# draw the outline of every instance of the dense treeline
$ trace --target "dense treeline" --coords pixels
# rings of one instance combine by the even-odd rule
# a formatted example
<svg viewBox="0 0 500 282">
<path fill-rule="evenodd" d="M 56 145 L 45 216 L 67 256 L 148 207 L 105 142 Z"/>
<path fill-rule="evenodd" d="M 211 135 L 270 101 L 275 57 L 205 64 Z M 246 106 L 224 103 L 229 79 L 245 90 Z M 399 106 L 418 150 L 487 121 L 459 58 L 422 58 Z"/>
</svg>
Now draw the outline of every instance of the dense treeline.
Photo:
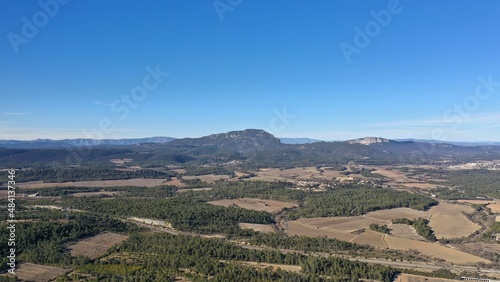
<svg viewBox="0 0 500 282">
<path fill-rule="evenodd" d="M 413 221 L 413 224 L 412 224 L 416 231 L 418 235 L 419 235 L 430 241 L 437 241 L 437 239 L 433 231 L 428 225 L 429 221 L 423 218 L 418 218 Z"/>
<path fill-rule="evenodd" d="M 374 265 L 337 258 L 326 258 L 308 257 L 295 253 L 284 254 L 275 250 L 257 250 L 244 248 L 216 239 L 205 239 L 180 235 L 175 236 L 168 234 L 149 234 L 147 235 L 134 235 L 119 248 L 115 251 L 117 255 L 113 261 L 101 262 L 98 266 L 78 268 L 79 271 L 92 274 L 101 278 L 110 278 L 114 275 L 120 278 L 131 276 L 138 278 L 138 281 L 146 281 L 147 277 L 157 279 L 158 275 L 170 276 L 181 274 L 193 281 L 205 281 L 209 276 L 212 281 L 349 281 L 360 279 L 374 279 L 382 281 L 389 281 L 397 271 L 389 267 Z M 303 274 L 263 269 L 258 270 L 251 267 L 240 265 L 240 261 L 262 262 L 295 265 L 301 265 Z M 113 268 L 119 269 L 119 265 L 128 267 L 129 274 L 122 270 L 111 274 L 109 270 Z M 190 269 L 181 273 L 180 269 Z M 141 268 L 134 268 L 130 266 L 140 266 Z M 319 275 L 325 275 L 331 278 L 322 277 Z"/>
<path fill-rule="evenodd" d="M 72 214 L 69 221 L 48 221 L 44 220 L 28 222 L 17 222 L 15 226 L 16 230 L 16 241 L 15 248 L 18 261 L 45 264 L 51 264 L 68 265 L 74 262 L 75 259 L 81 262 L 82 258 L 71 258 L 69 253 L 65 249 L 65 245 L 69 243 L 85 237 L 93 236 L 103 231 L 128 232 L 139 230 L 137 226 L 130 224 L 105 216 L 99 216 L 83 214 Z M 2 222 L 0 225 L 0 236 L 3 238 L 8 238 L 8 223 Z M 4 254 L 8 253 L 8 249 L 12 247 L 7 245 L 7 240 L 3 240 L 0 244 L 0 252 Z M 1 258 L 1 270 L 6 269 L 6 257 Z"/>
<path fill-rule="evenodd" d="M 258 233 L 246 240 L 247 241 L 254 245 L 263 245 L 274 248 L 283 249 L 290 249 L 307 252 L 320 252 L 327 253 L 362 250 L 373 250 L 374 248 L 368 245 L 362 245 L 330 238 L 298 236 L 285 236 L 274 233 Z"/>
<path fill-rule="evenodd" d="M 386 234 L 389 234 L 390 232 L 390 230 L 386 224 L 382 225 L 376 224 L 377 223 L 373 223 L 369 225 L 369 228 L 374 231 Z"/>
<path fill-rule="evenodd" d="M 355 189 L 338 189 L 325 192 L 320 192 L 307 196 L 304 202 L 304 206 L 299 209 L 290 212 L 291 218 L 306 217 L 350 216 L 365 214 L 376 210 L 406 207 L 420 210 L 424 210 L 432 206 L 437 204 L 437 201 L 422 195 L 399 191 L 375 188 L 357 188 Z"/>
<path fill-rule="evenodd" d="M 77 209 L 87 210 L 99 213 L 126 217 L 131 216 L 164 220 L 170 222 L 174 228 L 185 231 L 194 231 L 204 233 L 215 233 L 240 234 L 242 231 L 237 224 L 241 222 L 268 224 L 275 223 L 270 213 L 265 212 L 253 211 L 235 207 L 224 207 L 211 205 L 196 199 L 190 198 L 154 199 L 134 199 L 124 198 L 102 199 L 94 197 L 88 198 L 67 198 L 64 202 L 64 206 L 70 206 Z"/>
<path fill-rule="evenodd" d="M 392 222 L 394 224 L 402 224 L 413 225 L 413 221 L 407 218 L 396 218 L 398 219 L 393 219 Z"/>
<path fill-rule="evenodd" d="M 453 189 L 443 188 L 436 189 L 431 192 L 438 194 L 440 198 L 453 200 L 460 199 L 476 199 L 476 197 L 487 197 L 500 198 L 500 191 L 497 184 L 500 183 L 500 171 L 496 170 L 487 170 L 420 170 L 419 173 L 425 173 L 434 178 L 444 179 L 448 183 L 437 183 L 440 184 L 448 184 L 447 186 L 455 187 Z"/>
<path fill-rule="evenodd" d="M 139 178 L 149 178 L 168 179 L 172 176 L 174 176 L 174 172 L 166 172 L 147 169 L 144 169 L 132 171 L 126 171 L 118 170 L 113 167 L 101 166 L 97 166 L 93 167 L 86 167 L 68 168 L 61 167 L 53 168 L 49 167 L 41 168 L 37 168 L 21 171 L 16 174 L 17 181 L 20 182 L 34 181 L 55 182 L 84 181 L 109 180 Z"/>
</svg>

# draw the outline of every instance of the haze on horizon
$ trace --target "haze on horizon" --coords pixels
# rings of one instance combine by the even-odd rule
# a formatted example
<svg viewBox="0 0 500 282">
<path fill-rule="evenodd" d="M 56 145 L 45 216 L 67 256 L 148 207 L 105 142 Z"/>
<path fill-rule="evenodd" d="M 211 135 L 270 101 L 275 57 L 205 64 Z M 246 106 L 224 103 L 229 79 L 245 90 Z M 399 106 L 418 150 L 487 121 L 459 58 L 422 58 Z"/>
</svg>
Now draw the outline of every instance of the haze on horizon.
<svg viewBox="0 0 500 282">
<path fill-rule="evenodd" d="M 197 137 L 234 130 L 261 128 L 278 137 L 304 137 L 325 140 L 344 140 L 373 136 L 395 139 L 435 139 L 447 141 L 500 141 L 500 29 L 500 3 L 493 1 L 470 2 L 466 1 L 390 1 L 301 2 L 289 4 L 265 1 L 211 1 L 203 2 L 169 1 L 152 3 L 111 1 L 67 1 L 43 0 L 39 2 L 7 0 L 0 3 L 0 33 L 4 36 L 0 43 L 0 95 L 2 102 L 0 113 L 0 139 L 34 140 L 38 139 L 97 138 L 111 139 L 159 136 L 180 137 Z"/>
</svg>

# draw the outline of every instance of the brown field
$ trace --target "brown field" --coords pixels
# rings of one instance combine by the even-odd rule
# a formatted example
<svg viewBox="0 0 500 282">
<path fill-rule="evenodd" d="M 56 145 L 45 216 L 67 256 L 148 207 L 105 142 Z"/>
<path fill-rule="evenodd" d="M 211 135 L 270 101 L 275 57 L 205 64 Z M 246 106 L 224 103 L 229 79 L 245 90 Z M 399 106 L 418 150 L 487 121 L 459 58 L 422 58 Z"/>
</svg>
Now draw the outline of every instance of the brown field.
<svg viewBox="0 0 500 282">
<path fill-rule="evenodd" d="M 414 240 L 419 240 L 424 241 L 425 239 L 418 235 L 413 227 L 409 225 L 403 224 L 392 224 L 388 227 L 391 229 L 391 235 L 402 238 Z"/>
<path fill-rule="evenodd" d="M 337 231 L 333 229 L 329 229 L 314 227 L 298 220 L 295 221 L 288 222 L 288 227 L 287 234 L 292 235 L 304 236 L 313 237 L 322 237 L 333 238 L 345 241 L 350 241 L 358 235 L 343 231 Z"/>
<path fill-rule="evenodd" d="M 500 222 L 500 215 L 496 217 L 496 222 Z"/>
<path fill-rule="evenodd" d="M 369 225 L 373 223 L 383 224 L 387 224 L 386 222 L 373 218 L 361 216 L 357 216 L 353 217 L 335 217 L 313 218 L 302 218 L 295 221 L 314 227 L 323 228 L 347 232 L 353 232 L 360 229 L 369 229 Z"/>
<path fill-rule="evenodd" d="M 168 185 L 180 187 L 184 187 L 187 186 L 187 185 L 181 182 L 182 181 L 176 178 L 171 178 L 170 180 L 166 181 L 163 182 L 163 185 Z"/>
<path fill-rule="evenodd" d="M 230 179 L 230 176 L 226 175 L 221 175 L 209 174 L 205 174 L 207 175 L 189 176 L 183 176 L 183 179 L 189 180 L 193 179 L 197 179 L 197 178 L 204 182 L 211 183 L 213 183 L 218 180 L 225 179 Z"/>
<path fill-rule="evenodd" d="M 395 281 L 396 282 L 442 282 L 461 281 L 459 280 L 455 280 L 440 278 L 435 278 L 420 276 L 408 274 L 402 274 L 398 275 Z"/>
<path fill-rule="evenodd" d="M 361 234 L 350 240 L 350 242 L 362 244 L 368 244 L 376 247 L 383 248 L 388 248 L 384 241 L 384 234 L 370 230 L 367 230 Z"/>
<path fill-rule="evenodd" d="M 420 241 L 412 240 L 390 236 L 386 236 L 385 239 L 386 242 L 391 249 L 403 250 L 407 250 L 414 249 L 426 255 L 436 258 L 444 259 L 448 262 L 458 264 L 473 264 L 481 262 L 485 263 L 489 263 L 489 261 L 485 259 L 456 250 L 445 246 L 438 243 L 432 243 Z"/>
<path fill-rule="evenodd" d="M 91 259 L 94 259 L 106 253 L 106 250 L 115 245 L 119 244 L 128 238 L 128 236 L 107 232 L 103 232 L 97 235 L 80 241 L 68 247 L 70 251 L 71 255 L 75 257 L 80 255 L 85 256 Z"/>
<path fill-rule="evenodd" d="M 429 211 L 432 215 L 430 219 L 429 225 L 434 231 L 437 238 L 456 238 L 465 237 L 478 230 L 481 228 L 479 225 L 468 220 L 462 213 L 463 212 L 469 213 L 474 211 L 471 207 L 463 205 L 440 203 L 439 205 L 432 207 Z"/>
<path fill-rule="evenodd" d="M 426 219 L 430 216 L 430 212 L 416 210 L 408 208 L 394 208 L 396 209 L 378 210 L 380 211 L 371 212 L 366 214 L 365 217 L 373 218 L 390 222 L 393 219 L 400 218 L 404 218 L 415 219 L 421 217 Z"/>
<path fill-rule="evenodd" d="M 111 196 L 116 195 L 122 193 L 122 191 L 101 191 L 97 192 L 88 192 L 76 193 L 72 194 L 72 196 L 77 197 L 94 196 L 106 195 Z"/>
<path fill-rule="evenodd" d="M 494 213 L 500 213 L 500 203 L 496 202 L 497 203 L 493 204 L 488 205 L 488 206 L 492 211 Z"/>
<path fill-rule="evenodd" d="M 54 280 L 58 276 L 66 273 L 71 270 L 58 267 L 42 265 L 35 264 L 29 263 L 23 263 L 18 266 L 18 268 L 15 272 L 18 279 L 23 281 L 27 281 L 44 282 Z"/>
<path fill-rule="evenodd" d="M 58 187 L 109 187 L 124 186 L 147 187 L 153 187 L 163 185 L 167 185 L 164 183 L 167 183 L 166 179 L 157 179 L 139 178 L 134 179 L 118 180 L 91 181 L 66 182 L 60 183 L 42 183 L 41 181 L 27 182 L 17 184 L 19 189 L 33 189 L 37 188 Z"/>
<path fill-rule="evenodd" d="M 8 197 L 8 190 L 0 190 L 0 199 L 7 199 Z"/>
<path fill-rule="evenodd" d="M 252 230 L 264 233 L 274 233 L 274 230 L 272 226 L 271 225 L 263 224 L 244 223 L 239 223 L 240 228 L 245 229 L 252 229 Z"/>
<path fill-rule="evenodd" d="M 207 202 L 214 205 L 229 207 L 227 206 L 236 206 L 247 209 L 253 210 L 270 212 L 271 213 L 280 211 L 285 208 L 297 207 L 298 205 L 294 203 L 284 202 L 272 200 L 267 200 L 255 198 L 241 198 L 237 199 L 230 199 Z"/>
</svg>

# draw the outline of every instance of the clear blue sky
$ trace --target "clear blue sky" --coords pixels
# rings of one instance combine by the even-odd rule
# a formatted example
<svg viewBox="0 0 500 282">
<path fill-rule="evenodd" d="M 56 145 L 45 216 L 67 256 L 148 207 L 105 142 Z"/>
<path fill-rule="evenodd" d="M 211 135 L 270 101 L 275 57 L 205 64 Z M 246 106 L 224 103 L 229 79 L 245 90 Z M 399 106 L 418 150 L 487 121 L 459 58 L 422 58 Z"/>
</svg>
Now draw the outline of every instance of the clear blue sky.
<svg viewBox="0 0 500 282">
<path fill-rule="evenodd" d="M 192 137 L 247 128 L 263 128 L 280 137 L 306 137 L 333 140 L 372 136 L 472 141 L 477 140 L 500 141 L 500 1 L 393 1 L 270 1 L 266 0 L 168 1 L 130 1 L 64 0 L 65 4 L 49 0 L 33 1 L 3 0 L 0 4 L 0 139 L 73 138 L 91 137 L 118 138 L 159 136 Z M 162 74 L 156 80 L 148 74 L 158 67 Z"/>
</svg>

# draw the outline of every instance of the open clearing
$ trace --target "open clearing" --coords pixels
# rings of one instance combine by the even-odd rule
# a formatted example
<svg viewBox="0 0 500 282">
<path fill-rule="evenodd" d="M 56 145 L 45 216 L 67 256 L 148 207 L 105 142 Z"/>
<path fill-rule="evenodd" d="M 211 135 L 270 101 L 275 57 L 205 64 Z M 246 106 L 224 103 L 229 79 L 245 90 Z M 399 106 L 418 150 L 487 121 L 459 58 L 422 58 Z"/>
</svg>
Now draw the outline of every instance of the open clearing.
<svg viewBox="0 0 500 282">
<path fill-rule="evenodd" d="M 213 183 L 217 181 L 222 179 L 226 180 L 230 179 L 230 176 L 226 175 L 221 175 L 209 174 L 205 174 L 207 175 L 189 176 L 183 176 L 183 179 L 190 180 L 195 179 L 199 179 L 204 182 L 211 183 Z"/>
<path fill-rule="evenodd" d="M 461 281 L 459 280 L 455 280 L 440 278 L 436 278 L 420 276 L 408 274 L 402 274 L 398 275 L 395 281 L 396 282 L 442 282 Z"/>
<path fill-rule="evenodd" d="M 389 209 L 376 211 L 367 213 L 365 217 L 373 218 L 390 222 L 392 219 L 401 218 L 415 219 L 420 217 L 426 219 L 430 217 L 430 212 L 416 210 L 409 208 L 396 208 L 394 209 Z"/>
<path fill-rule="evenodd" d="M 301 167 L 297 168 L 286 169 L 268 168 L 263 168 L 256 172 L 256 177 L 249 178 L 251 180 L 274 181 L 282 181 L 305 180 L 316 180 L 321 181 L 322 179 L 327 180 L 331 180 L 334 178 L 346 178 L 345 175 L 340 174 L 340 171 L 331 170 L 326 167 L 321 167 L 319 170 L 315 167 Z M 348 177 L 367 178 L 358 174 L 350 174 Z"/>
<path fill-rule="evenodd" d="M 455 238 L 466 237 L 477 230 L 481 228 L 479 225 L 468 220 L 462 213 L 463 212 L 469 213 L 473 212 L 473 208 L 465 205 L 460 205 L 444 203 L 440 203 L 439 205 L 433 207 L 428 211 L 432 214 L 429 225 L 434 231 L 437 238 Z"/>
<path fill-rule="evenodd" d="M 95 181 L 81 181 L 73 182 L 51 183 L 44 183 L 40 181 L 17 183 L 17 187 L 20 189 L 33 189 L 37 188 L 58 187 L 114 187 L 123 186 L 146 187 L 153 187 L 163 185 L 168 181 L 164 179 L 134 178 L 136 179 L 113 180 Z"/>
<path fill-rule="evenodd" d="M 500 203 L 496 202 L 498 203 L 493 204 L 489 204 L 488 206 L 492 211 L 494 213 L 500 213 Z"/>
<path fill-rule="evenodd" d="M 15 272 L 17 277 L 19 280 L 28 281 L 42 282 L 54 280 L 57 276 L 62 275 L 70 270 L 58 267 L 42 265 L 29 263 L 21 263 L 18 267 Z"/>
<path fill-rule="evenodd" d="M 409 225 L 405 224 L 393 224 L 388 227 L 391 229 L 391 235 L 402 238 L 414 240 L 419 240 L 424 241 L 425 239 L 418 235 L 413 227 Z"/>
<path fill-rule="evenodd" d="M 272 200 L 268 200 L 255 198 L 240 198 L 238 199 L 229 199 L 212 201 L 207 203 L 215 205 L 228 207 L 231 206 L 236 206 L 247 209 L 253 210 L 270 212 L 271 213 L 280 211 L 285 208 L 291 208 L 299 206 L 294 203 L 284 202 Z"/>
<path fill-rule="evenodd" d="M 282 270 L 294 272 L 298 273 L 301 271 L 301 267 L 296 265 L 275 264 L 271 263 L 256 262 L 250 261 L 234 261 L 220 260 L 221 262 L 228 263 L 235 263 L 237 264 L 251 266 L 260 269 L 271 267 L 274 270 L 282 269 Z"/>
<path fill-rule="evenodd" d="M 245 229 L 252 229 L 252 230 L 264 233 L 274 233 L 274 230 L 272 226 L 271 225 L 263 224 L 244 223 L 239 223 L 240 228 Z"/>
<path fill-rule="evenodd" d="M 369 244 L 369 245 L 381 248 L 388 248 L 384 241 L 384 234 L 370 230 L 366 230 L 366 231 L 352 239 L 351 242 L 361 244 Z"/>
<path fill-rule="evenodd" d="M 74 257 L 82 255 L 91 259 L 94 259 L 106 253 L 106 250 L 115 245 L 119 244 L 128 238 L 128 236 L 108 232 L 104 232 L 97 235 L 80 241 L 68 247 L 72 256 Z"/>
<path fill-rule="evenodd" d="M 485 263 L 489 263 L 488 260 L 453 249 L 447 247 L 438 243 L 432 243 L 401 238 L 393 236 L 386 236 L 385 239 L 386 242 L 391 249 L 404 250 L 408 250 L 412 249 L 417 250 L 422 253 L 429 256 L 443 259 L 451 263 L 467 265 L 481 262 Z"/>
<path fill-rule="evenodd" d="M 111 162 L 115 164 L 122 165 L 124 164 L 132 161 L 132 159 L 131 159 L 125 158 L 127 159 L 110 159 L 110 163 Z"/>
</svg>

